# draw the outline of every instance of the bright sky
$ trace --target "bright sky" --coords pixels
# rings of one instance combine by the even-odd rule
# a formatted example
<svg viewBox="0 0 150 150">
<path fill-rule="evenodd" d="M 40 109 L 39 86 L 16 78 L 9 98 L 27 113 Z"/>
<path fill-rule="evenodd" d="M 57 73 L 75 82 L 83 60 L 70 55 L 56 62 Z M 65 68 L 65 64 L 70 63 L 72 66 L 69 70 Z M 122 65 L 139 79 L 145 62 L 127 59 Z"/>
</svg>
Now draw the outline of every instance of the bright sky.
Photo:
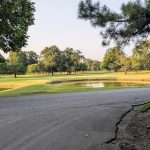
<svg viewBox="0 0 150 150">
<path fill-rule="evenodd" d="M 101 45 L 101 38 L 99 34 L 100 30 L 92 27 L 89 22 L 85 22 L 84 20 L 80 20 L 77 18 L 78 14 L 78 5 L 80 1 L 81 0 L 33 0 L 36 4 L 35 23 L 36 24 L 29 28 L 29 33 L 30 39 L 29 37 L 28 46 L 24 49 L 27 50 L 32 50 L 40 54 L 41 50 L 45 48 L 46 46 L 57 45 L 60 49 L 64 50 L 67 47 L 71 47 L 77 50 L 81 50 L 86 57 L 89 58 L 100 60 L 104 57 L 104 54 L 107 48 L 103 48 Z M 101 0 L 101 3 L 106 5 L 110 7 L 114 10 L 118 11 L 120 7 L 123 2 L 127 2 L 129 0 Z M 127 49 L 124 51 L 128 54 L 132 53 L 131 52 L 131 49 Z"/>
</svg>

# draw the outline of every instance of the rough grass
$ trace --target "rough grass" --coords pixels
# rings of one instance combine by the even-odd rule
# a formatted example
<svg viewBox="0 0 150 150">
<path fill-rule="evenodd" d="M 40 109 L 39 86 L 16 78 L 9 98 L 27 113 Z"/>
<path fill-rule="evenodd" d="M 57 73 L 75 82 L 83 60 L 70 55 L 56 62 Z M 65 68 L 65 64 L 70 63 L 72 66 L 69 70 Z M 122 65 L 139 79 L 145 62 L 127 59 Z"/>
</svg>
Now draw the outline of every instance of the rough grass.
<svg viewBox="0 0 150 150">
<path fill-rule="evenodd" d="M 150 102 L 146 104 L 144 104 L 144 105 L 140 107 L 139 111 L 143 113 L 149 110 L 150 108 Z"/>
</svg>

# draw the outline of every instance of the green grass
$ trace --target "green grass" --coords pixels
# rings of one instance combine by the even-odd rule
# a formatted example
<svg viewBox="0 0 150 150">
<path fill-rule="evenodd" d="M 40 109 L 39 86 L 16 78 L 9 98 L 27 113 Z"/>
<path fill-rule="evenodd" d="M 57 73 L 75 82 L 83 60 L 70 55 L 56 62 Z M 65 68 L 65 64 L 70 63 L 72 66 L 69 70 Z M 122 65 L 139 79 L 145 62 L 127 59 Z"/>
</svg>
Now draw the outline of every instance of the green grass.
<svg viewBox="0 0 150 150">
<path fill-rule="evenodd" d="M 139 111 L 143 113 L 149 110 L 150 108 L 150 102 L 146 104 L 145 104 L 139 108 Z"/>
<path fill-rule="evenodd" d="M 58 85 L 42 84 L 44 85 L 40 84 L 42 85 L 34 85 L 21 88 L 15 90 L 11 90 L 0 92 L 0 97 L 16 96 L 21 95 L 39 94 L 45 94 L 43 93 L 52 94 L 68 93 L 81 92 L 87 92 L 92 91 L 107 90 L 116 89 L 120 89 L 119 87 L 109 88 L 110 89 L 106 88 L 90 88 L 74 86 L 67 86 L 62 84 Z"/>
<path fill-rule="evenodd" d="M 57 73 L 55 76 L 51 76 L 45 75 L 46 76 L 36 75 L 18 75 L 15 79 L 13 75 L 5 76 L 0 76 L 0 89 L 10 89 L 8 90 L 0 91 L 0 97 L 12 96 L 21 95 L 35 94 L 40 93 L 38 94 L 45 93 L 60 93 L 79 92 L 84 92 L 101 90 L 120 89 L 121 87 L 101 88 L 80 87 L 79 86 L 66 84 L 62 82 L 61 84 L 50 84 L 51 82 L 64 81 L 69 81 L 88 80 L 97 80 L 95 79 L 104 80 L 110 80 L 123 81 L 132 82 L 143 83 L 148 86 L 150 85 L 150 72 L 146 71 L 144 72 L 139 72 L 137 75 L 135 72 L 131 72 L 127 75 L 121 72 L 116 73 L 102 72 L 91 72 L 79 73 L 76 75 L 70 75 L 70 76 L 65 74 L 61 75 Z"/>
</svg>

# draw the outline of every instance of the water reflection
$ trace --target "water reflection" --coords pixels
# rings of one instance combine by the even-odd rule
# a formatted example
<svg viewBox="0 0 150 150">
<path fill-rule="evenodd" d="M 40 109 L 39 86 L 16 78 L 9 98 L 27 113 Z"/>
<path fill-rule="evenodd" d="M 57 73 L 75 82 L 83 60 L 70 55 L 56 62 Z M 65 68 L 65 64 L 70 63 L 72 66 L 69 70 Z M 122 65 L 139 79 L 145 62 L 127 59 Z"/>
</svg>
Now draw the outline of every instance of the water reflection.
<svg viewBox="0 0 150 150">
<path fill-rule="evenodd" d="M 73 83 L 73 82 L 71 83 L 67 83 L 71 86 L 76 86 L 85 87 L 100 88 L 112 88 L 119 87 L 117 88 L 122 87 L 143 87 L 147 85 L 149 85 L 145 83 L 141 83 L 127 82 L 119 82 L 115 81 L 117 82 L 113 82 L 107 81 L 109 82 L 103 81 L 105 82 L 101 81 L 95 81 L 97 82 L 93 81 L 85 81 L 83 82 L 77 82 Z"/>
</svg>

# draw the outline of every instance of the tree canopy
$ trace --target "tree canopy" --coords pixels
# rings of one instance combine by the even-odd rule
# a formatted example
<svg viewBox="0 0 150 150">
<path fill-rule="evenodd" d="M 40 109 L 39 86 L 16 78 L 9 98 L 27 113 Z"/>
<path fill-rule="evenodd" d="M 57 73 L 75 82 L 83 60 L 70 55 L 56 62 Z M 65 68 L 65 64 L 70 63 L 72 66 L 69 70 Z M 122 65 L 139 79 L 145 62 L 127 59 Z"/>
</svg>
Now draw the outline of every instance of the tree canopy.
<svg viewBox="0 0 150 150">
<path fill-rule="evenodd" d="M 106 69 L 110 71 L 112 70 L 115 71 L 119 71 L 121 68 L 121 58 L 120 60 L 121 56 L 122 55 L 124 54 L 121 50 L 116 47 L 115 47 L 113 48 L 112 48 L 108 50 L 107 51 L 104 57 L 104 59 L 101 65 L 101 69 Z"/>
<path fill-rule="evenodd" d="M 38 63 L 38 60 L 39 56 L 33 51 L 27 51 L 23 53 L 27 54 L 26 55 L 27 61 L 28 66 L 29 65 Z"/>
<path fill-rule="evenodd" d="M 0 0 L 0 49 L 4 51 L 6 53 L 12 51 L 17 51 L 19 50 L 27 44 L 27 41 L 28 37 L 27 33 L 29 26 L 33 24 L 34 22 L 34 13 L 35 9 L 34 7 L 34 3 L 29 0 Z"/>
<path fill-rule="evenodd" d="M 145 41 L 136 46 L 133 50 L 133 55 L 132 59 L 133 69 L 136 70 L 142 70 L 147 69 L 145 70 L 150 70 L 150 41 Z"/>
<path fill-rule="evenodd" d="M 138 42 L 147 38 L 150 32 L 150 1 L 148 0 L 144 0 L 144 3 L 140 0 L 131 1 L 125 4 L 122 4 L 120 13 L 113 11 L 105 5 L 102 6 L 99 2 L 93 3 L 92 0 L 82 0 L 79 5 L 79 18 L 87 20 L 90 20 L 92 26 L 102 28 L 101 34 L 103 38 L 103 45 L 109 45 L 112 40 L 118 45 L 120 46 L 124 45 L 129 44 L 130 41 L 133 41 Z"/>
<path fill-rule="evenodd" d="M 50 47 L 46 47 L 41 53 L 41 59 L 43 60 L 41 60 L 45 66 L 48 72 L 51 72 L 53 76 L 54 68 L 55 67 L 56 67 L 58 63 L 59 59 L 58 61 L 59 56 L 58 58 L 60 51 L 57 46 L 54 45 Z"/>
<path fill-rule="evenodd" d="M 29 66 L 28 64 L 27 71 L 29 73 L 38 73 L 39 71 L 39 65 L 37 64 L 30 64 Z"/>
<path fill-rule="evenodd" d="M 90 71 L 96 71 L 100 70 L 100 64 L 102 63 L 96 60 L 88 59 L 84 58 L 84 60 L 81 67 L 83 67 L 83 72 L 84 70 L 84 69 Z"/>
<path fill-rule="evenodd" d="M 22 74 L 26 73 L 27 67 L 27 61 L 26 56 L 24 52 L 20 51 L 21 52 L 10 52 L 8 60 L 9 68 L 10 72 L 14 74 L 15 77 L 15 79 L 17 74 Z"/>
<path fill-rule="evenodd" d="M 65 56 L 66 66 L 68 74 L 71 74 L 71 72 L 75 72 L 76 74 L 76 72 L 79 68 L 81 60 L 83 57 L 81 54 L 82 53 L 78 50 L 75 51 L 73 48 L 66 48 L 64 51 Z"/>
</svg>

